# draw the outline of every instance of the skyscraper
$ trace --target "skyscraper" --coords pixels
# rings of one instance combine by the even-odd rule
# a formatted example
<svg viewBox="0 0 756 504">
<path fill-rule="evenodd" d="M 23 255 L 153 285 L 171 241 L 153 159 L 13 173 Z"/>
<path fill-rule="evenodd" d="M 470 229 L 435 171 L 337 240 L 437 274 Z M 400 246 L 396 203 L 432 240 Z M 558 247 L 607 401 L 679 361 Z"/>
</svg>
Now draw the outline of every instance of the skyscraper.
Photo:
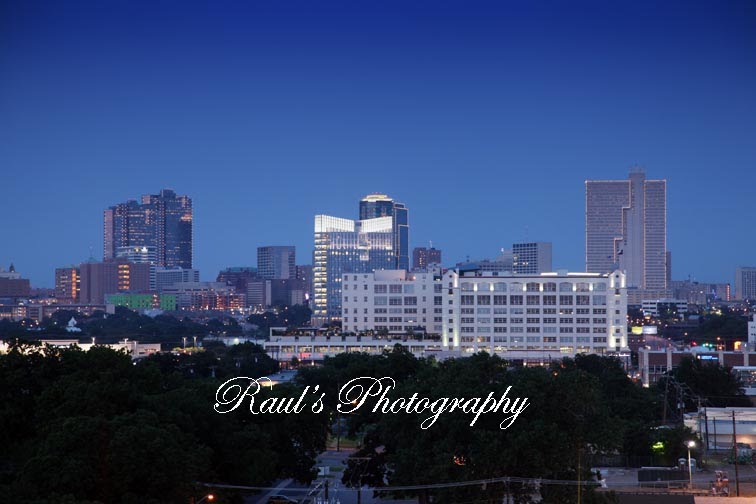
<svg viewBox="0 0 756 504">
<path fill-rule="evenodd" d="M 192 268 L 192 226 L 193 220 L 192 201 L 189 197 L 176 195 L 172 190 L 164 189 L 158 195 L 142 195 L 141 203 L 131 200 L 112 206 L 104 211 L 103 247 L 103 259 L 114 259 L 120 250 L 126 250 L 130 247 L 146 247 L 154 250 L 157 266 Z"/>
<path fill-rule="evenodd" d="M 359 220 L 365 220 L 383 217 L 392 217 L 392 231 L 394 235 L 394 252 L 395 262 L 394 269 L 400 269 L 409 270 L 410 266 L 409 255 L 409 220 L 408 209 L 404 204 L 395 202 L 392 198 L 384 194 L 371 194 L 366 196 L 360 201 L 359 208 Z"/>
<path fill-rule="evenodd" d="M 257 249 L 257 272 L 260 278 L 267 279 L 292 279 L 296 278 L 296 271 L 295 250 L 295 246 L 264 246 Z"/>
<path fill-rule="evenodd" d="M 552 271 L 552 242 L 529 242 L 527 243 L 516 243 L 512 245 L 513 263 L 513 273 L 533 275 Z"/>
<path fill-rule="evenodd" d="M 355 221 L 326 215 L 316 215 L 314 225 L 313 282 L 313 326 L 341 318 L 342 294 L 341 284 L 344 273 L 369 273 L 375 270 L 396 268 L 393 218 L 388 216 Z M 361 293 L 343 292 L 343 295 L 361 295 Z"/>
<path fill-rule="evenodd" d="M 756 300 L 756 267 L 739 267 L 736 269 L 735 288 L 735 297 L 739 300 L 744 300 L 748 299 L 752 300 Z"/>
<path fill-rule="evenodd" d="M 413 270 L 424 271 L 432 264 L 440 265 L 442 261 L 442 251 L 431 246 L 430 248 L 422 247 L 417 247 L 413 249 Z"/>
<path fill-rule="evenodd" d="M 650 291 L 663 291 L 667 289 L 666 238 L 666 180 L 646 180 L 644 171 L 633 169 L 628 180 L 595 181 L 586 180 L 586 271 L 604 274 L 618 267 L 626 271 L 627 286 Z"/>
</svg>

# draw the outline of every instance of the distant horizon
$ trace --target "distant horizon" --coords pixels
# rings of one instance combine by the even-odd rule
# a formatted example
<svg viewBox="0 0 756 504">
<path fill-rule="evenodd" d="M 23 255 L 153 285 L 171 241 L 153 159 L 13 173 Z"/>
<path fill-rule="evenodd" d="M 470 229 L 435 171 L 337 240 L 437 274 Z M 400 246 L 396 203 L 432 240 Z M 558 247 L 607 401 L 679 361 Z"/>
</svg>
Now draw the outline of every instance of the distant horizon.
<svg viewBox="0 0 756 504">
<path fill-rule="evenodd" d="M 673 279 L 695 278 L 705 282 L 733 282 L 736 267 L 756 264 L 756 234 L 752 232 L 756 178 L 756 4 L 748 0 L 613 4 L 588 1 L 550 4 L 495 2 L 383 2 L 364 6 L 344 1 L 219 5 L 196 2 L 104 5 L 90 0 L 7 2 L 0 7 L 0 216 L 0 266 L 11 263 L 37 287 L 54 285 L 54 268 L 102 255 L 102 211 L 110 205 L 169 187 L 192 198 L 194 209 L 194 265 L 207 280 L 229 265 L 255 265 L 257 245 L 294 244 L 299 264 L 312 263 L 313 216 L 320 213 L 356 219 L 360 197 L 380 191 L 409 206 L 410 248 L 432 244 L 443 251 L 445 264 L 496 256 L 500 248 L 525 240 L 553 242 L 554 267 L 578 271 L 585 269 L 585 179 L 625 179 L 633 166 L 642 166 L 650 179 L 667 179 L 667 224 Z"/>
</svg>

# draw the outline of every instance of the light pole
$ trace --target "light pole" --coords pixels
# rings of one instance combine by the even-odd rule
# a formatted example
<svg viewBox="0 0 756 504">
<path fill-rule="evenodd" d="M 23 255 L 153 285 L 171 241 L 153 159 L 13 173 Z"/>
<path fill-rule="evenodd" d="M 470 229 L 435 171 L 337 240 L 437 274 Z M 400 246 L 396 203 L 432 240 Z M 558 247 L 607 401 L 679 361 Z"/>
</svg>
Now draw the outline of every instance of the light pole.
<svg viewBox="0 0 756 504">
<path fill-rule="evenodd" d="M 691 454 L 691 449 L 696 447 L 696 442 L 692 440 L 687 442 L 688 454 L 688 458 L 689 480 L 689 487 L 692 491 L 693 487 L 692 477 Z"/>
</svg>

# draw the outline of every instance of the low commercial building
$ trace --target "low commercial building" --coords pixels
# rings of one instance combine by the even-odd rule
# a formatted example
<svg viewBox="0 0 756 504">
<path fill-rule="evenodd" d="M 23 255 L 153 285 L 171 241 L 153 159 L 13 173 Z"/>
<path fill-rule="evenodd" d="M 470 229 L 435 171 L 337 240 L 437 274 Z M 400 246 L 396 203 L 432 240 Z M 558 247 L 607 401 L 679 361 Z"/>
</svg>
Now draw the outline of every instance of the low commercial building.
<svg viewBox="0 0 756 504">
<path fill-rule="evenodd" d="M 159 309 L 165 311 L 173 311 L 177 309 L 176 295 L 170 294 L 160 294 L 156 293 L 140 294 L 122 293 L 124 294 L 112 294 L 106 296 L 106 302 L 115 306 L 123 306 L 133 310 L 142 310 Z"/>
<path fill-rule="evenodd" d="M 688 313 L 688 304 L 687 300 L 662 298 L 664 299 L 644 300 L 642 302 L 642 311 L 644 315 L 654 317 L 667 314 L 674 314 L 683 316 Z"/>
<path fill-rule="evenodd" d="M 708 450 L 732 450 L 734 437 L 738 445 L 738 450 L 747 449 L 746 444 L 756 449 L 756 408 L 750 407 L 740 407 L 714 408 L 700 408 L 697 412 L 684 414 L 684 424 L 699 436 Z M 733 437 L 733 427 L 735 435 Z"/>
<path fill-rule="evenodd" d="M 731 351 L 719 350 L 710 350 L 704 347 L 695 347 L 684 350 L 679 350 L 671 348 L 656 350 L 641 347 L 638 352 L 638 365 L 643 385 L 647 387 L 654 383 L 668 371 L 679 365 L 684 359 L 694 358 L 705 362 L 709 362 L 732 368 L 756 366 L 756 352 L 745 347 L 740 350 Z"/>
<path fill-rule="evenodd" d="M 130 355 L 132 359 L 136 359 L 148 356 L 157 353 L 161 352 L 161 346 L 159 343 L 149 344 L 140 343 L 137 341 L 130 341 L 127 339 L 114 344 L 97 345 L 124 352 Z M 42 340 L 43 343 L 52 347 L 65 348 L 72 346 L 78 347 L 85 351 L 89 351 L 96 344 L 96 340 L 92 342 L 84 343 L 74 338 L 69 339 L 46 339 Z M 0 341 L 0 354 L 8 351 L 9 345 Z"/>
</svg>

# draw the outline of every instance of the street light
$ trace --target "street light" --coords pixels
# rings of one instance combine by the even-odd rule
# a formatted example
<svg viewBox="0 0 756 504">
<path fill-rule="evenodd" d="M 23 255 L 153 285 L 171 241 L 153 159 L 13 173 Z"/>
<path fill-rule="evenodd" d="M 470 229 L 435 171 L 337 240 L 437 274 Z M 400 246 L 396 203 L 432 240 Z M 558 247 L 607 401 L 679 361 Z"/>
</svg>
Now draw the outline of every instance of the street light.
<svg viewBox="0 0 756 504">
<path fill-rule="evenodd" d="M 195 502 L 197 503 L 195 504 L 200 504 L 203 502 L 207 501 L 211 502 L 214 501 L 215 497 L 214 494 L 208 494 L 199 500 Z"/>
<path fill-rule="evenodd" d="M 688 458 L 689 480 L 689 488 L 691 489 L 693 488 L 692 477 L 691 454 L 691 449 L 696 447 L 696 442 L 692 440 L 687 442 L 688 454 Z"/>
</svg>

